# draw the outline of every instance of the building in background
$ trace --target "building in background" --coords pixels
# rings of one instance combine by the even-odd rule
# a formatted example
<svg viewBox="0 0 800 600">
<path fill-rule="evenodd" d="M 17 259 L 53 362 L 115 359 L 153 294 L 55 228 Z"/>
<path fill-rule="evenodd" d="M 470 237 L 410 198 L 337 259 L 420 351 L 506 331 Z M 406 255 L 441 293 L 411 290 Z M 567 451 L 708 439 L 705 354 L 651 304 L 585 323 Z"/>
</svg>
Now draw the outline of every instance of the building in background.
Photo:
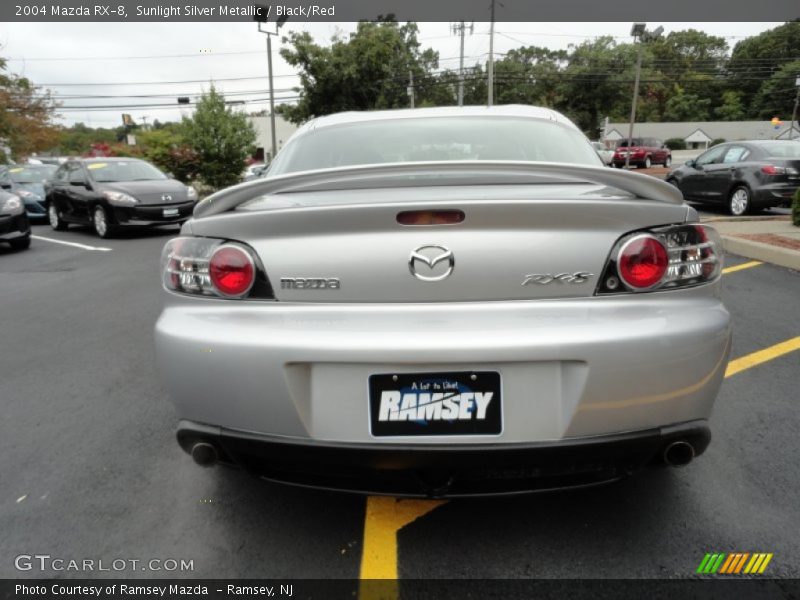
<svg viewBox="0 0 800 600">
<path fill-rule="evenodd" d="M 256 152 L 253 157 L 260 162 L 267 162 L 271 161 L 271 125 L 269 115 L 263 116 L 248 116 L 248 120 L 253 126 L 256 132 Z M 276 114 L 275 117 L 276 141 L 278 150 L 287 142 L 290 137 L 299 127 L 285 120 L 284 118 Z"/>
<path fill-rule="evenodd" d="M 726 141 L 767 139 L 790 139 L 790 123 L 786 121 L 777 126 L 770 121 L 724 121 L 690 122 L 634 123 L 634 137 L 654 137 L 663 141 L 676 138 L 684 140 L 688 149 L 703 149 L 708 147 L 713 140 L 722 139 Z M 615 147 L 619 141 L 627 139 L 629 123 L 607 123 L 604 140 L 609 147 Z M 794 137 L 797 138 L 797 131 L 795 127 Z"/>
</svg>

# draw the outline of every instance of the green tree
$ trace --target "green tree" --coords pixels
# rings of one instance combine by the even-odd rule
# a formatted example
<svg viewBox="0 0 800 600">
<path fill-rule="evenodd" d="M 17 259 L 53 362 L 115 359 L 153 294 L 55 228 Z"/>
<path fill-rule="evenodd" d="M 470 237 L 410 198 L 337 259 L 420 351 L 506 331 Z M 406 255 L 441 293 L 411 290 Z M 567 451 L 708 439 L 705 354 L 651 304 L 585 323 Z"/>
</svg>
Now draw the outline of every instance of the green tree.
<svg viewBox="0 0 800 600">
<path fill-rule="evenodd" d="M 281 56 L 299 71 L 301 85 L 297 89 L 301 97 L 295 105 L 281 105 L 278 111 L 293 123 L 300 123 L 312 117 L 348 110 L 364 110 L 408 107 L 411 103 L 407 92 L 410 72 L 414 75 L 416 105 L 452 100 L 452 92 L 443 97 L 443 84 L 434 73 L 438 66 L 438 54 L 430 49 L 421 52 L 417 36 L 418 29 L 415 23 L 399 24 L 392 20 L 384 19 L 376 22 L 359 22 L 356 30 L 347 37 L 334 36 L 329 47 L 317 44 L 308 32 L 293 32 L 282 40 L 291 47 L 281 49 Z"/>
<path fill-rule="evenodd" d="M 800 21 L 793 21 L 741 41 L 734 48 L 728 66 L 731 78 L 729 88 L 741 92 L 744 105 L 748 108 L 751 117 L 769 111 L 759 103 L 769 99 L 763 94 L 758 94 L 762 84 L 788 62 L 795 61 L 800 54 Z"/>
<path fill-rule="evenodd" d="M 6 61 L 0 57 L 0 139 L 8 145 L 15 160 L 24 159 L 32 153 L 50 149 L 58 140 L 58 132 L 55 123 L 57 105 L 49 91 L 36 86 L 29 79 L 6 72 Z"/>
<path fill-rule="evenodd" d="M 788 120 L 791 118 L 797 90 L 795 84 L 796 78 L 800 76 L 800 59 L 784 64 L 765 81 L 761 85 L 753 100 L 754 113 L 761 119 L 770 119 L 775 116 Z"/>
<path fill-rule="evenodd" d="M 714 109 L 714 113 L 717 118 L 724 121 L 731 121 L 742 120 L 747 117 L 744 105 L 742 101 L 742 93 L 732 90 L 728 90 L 722 93 L 722 104 Z"/>
<path fill-rule="evenodd" d="M 663 116 L 665 121 L 703 121 L 708 119 L 711 100 L 707 99 L 702 99 L 695 94 L 685 93 L 681 87 L 676 86 L 675 91 L 666 103 L 665 111 Z"/>
<path fill-rule="evenodd" d="M 243 113 L 235 112 L 225 105 L 224 97 L 212 85 L 208 93 L 202 95 L 191 118 L 183 117 L 183 136 L 187 145 L 196 153 L 199 161 L 199 175 L 205 183 L 215 188 L 221 188 L 237 183 L 245 166 L 245 160 L 253 152 L 256 136 L 255 131 Z"/>
</svg>

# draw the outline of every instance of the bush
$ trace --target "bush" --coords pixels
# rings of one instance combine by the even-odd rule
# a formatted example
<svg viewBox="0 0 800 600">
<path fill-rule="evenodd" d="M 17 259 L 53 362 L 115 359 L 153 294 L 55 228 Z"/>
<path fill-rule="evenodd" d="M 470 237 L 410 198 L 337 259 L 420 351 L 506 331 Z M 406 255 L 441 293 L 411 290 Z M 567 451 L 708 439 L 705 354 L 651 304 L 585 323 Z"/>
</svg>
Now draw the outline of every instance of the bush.
<svg viewBox="0 0 800 600">
<path fill-rule="evenodd" d="M 670 138 L 665 141 L 665 145 L 671 150 L 686 150 L 686 142 L 681 138 Z"/>
<path fill-rule="evenodd" d="M 795 193 L 793 202 L 791 216 L 792 214 L 792 221 L 794 226 L 800 227 L 800 187 Z"/>
<path fill-rule="evenodd" d="M 722 138 L 717 138 L 713 140 L 712 141 L 709 146 L 710 147 L 726 142 L 726 139 Z"/>
</svg>

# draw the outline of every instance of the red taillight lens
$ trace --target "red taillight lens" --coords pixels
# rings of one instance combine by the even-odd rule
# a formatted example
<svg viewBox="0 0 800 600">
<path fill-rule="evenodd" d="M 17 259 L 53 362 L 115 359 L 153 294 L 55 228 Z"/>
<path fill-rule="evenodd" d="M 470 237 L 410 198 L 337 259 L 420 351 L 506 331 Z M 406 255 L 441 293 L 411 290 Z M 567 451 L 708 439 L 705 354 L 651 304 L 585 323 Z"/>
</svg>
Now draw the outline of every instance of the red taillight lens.
<svg viewBox="0 0 800 600">
<path fill-rule="evenodd" d="M 253 261 L 249 254 L 238 247 L 226 245 L 218 248 L 211 257 L 209 263 L 209 275 L 212 284 L 222 295 L 232 297 L 240 297 L 246 294 L 251 288 L 255 279 L 255 270 Z"/>
<path fill-rule="evenodd" d="M 641 235 L 628 240 L 620 249 L 617 260 L 618 271 L 621 278 L 628 287 L 638 290 L 643 290 L 653 287 L 663 279 L 669 264 L 669 257 L 665 247 L 661 241 L 651 235 Z"/>
<path fill-rule="evenodd" d="M 773 165 L 766 165 L 761 167 L 761 172 L 768 175 L 781 175 L 786 173 L 786 169 L 782 167 L 778 167 Z"/>
</svg>

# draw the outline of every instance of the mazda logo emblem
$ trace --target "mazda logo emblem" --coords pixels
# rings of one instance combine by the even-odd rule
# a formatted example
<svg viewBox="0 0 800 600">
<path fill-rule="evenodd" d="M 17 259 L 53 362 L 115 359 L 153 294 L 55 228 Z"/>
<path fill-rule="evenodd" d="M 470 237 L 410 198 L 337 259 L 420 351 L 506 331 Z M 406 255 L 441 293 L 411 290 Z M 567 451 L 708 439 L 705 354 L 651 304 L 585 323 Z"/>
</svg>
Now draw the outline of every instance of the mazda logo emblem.
<svg viewBox="0 0 800 600">
<path fill-rule="evenodd" d="M 162 194 L 162 198 L 161 196 L 162 201 L 167 202 L 173 201 L 172 200 L 172 196 L 168 194 Z"/>
<path fill-rule="evenodd" d="M 440 281 L 446 279 L 453 272 L 454 266 L 454 255 L 448 248 L 438 245 L 425 245 L 417 248 L 412 251 L 409 258 L 409 269 L 412 275 L 421 281 L 430 282 Z M 446 267 L 443 272 L 436 274 L 432 274 L 438 264 L 446 261 Z M 426 266 L 421 268 L 420 263 Z M 422 274 L 418 271 L 422 268 Z"/>
</svg>

